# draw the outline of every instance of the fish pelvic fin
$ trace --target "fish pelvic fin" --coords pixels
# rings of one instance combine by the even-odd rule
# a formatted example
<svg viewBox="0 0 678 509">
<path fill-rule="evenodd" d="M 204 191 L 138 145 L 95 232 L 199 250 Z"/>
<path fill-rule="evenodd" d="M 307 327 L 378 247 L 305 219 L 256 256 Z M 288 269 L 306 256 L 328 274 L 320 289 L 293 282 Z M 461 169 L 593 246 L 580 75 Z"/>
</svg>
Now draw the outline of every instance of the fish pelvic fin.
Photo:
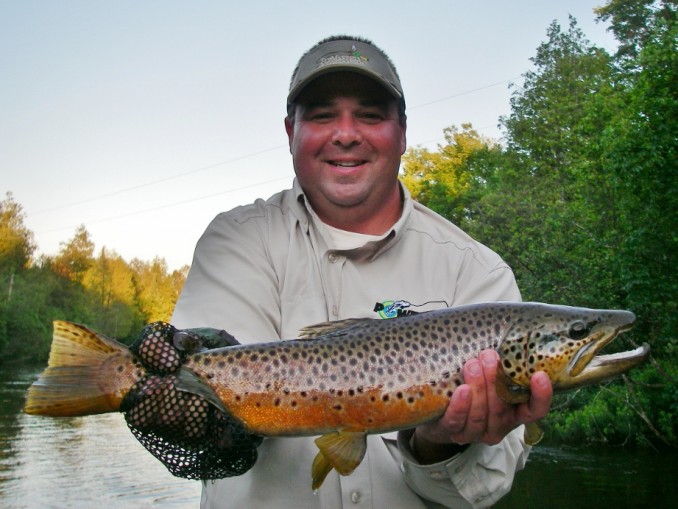
<svg viewBox="0 0 678 509">
<path fill-rule="evenodd" d="M 544 433 L 539 423 L 540 422 L 533 422 L 525 424 L 524 436 L 524 440 L 526 444 L 531 445 L 536 445 L 543 439 Z"/>
<path fill-rule="evenodd" d="M 317 490 L 322 484 L 329 472 L 334 469 L 342 476 L 350 475 L 361 462 L 366 452 L 367 444 L 365 432 L 337 431 L 319 437 L 315 441 L 319 451 L 312 464 L 312 489 Z"/>
<path fill-rule="evenodd" d="M 29 386 L 24 412 L 28 414 L 58 417 L 65 416 L 78 416 L 118 411 L 122 400 L 132 386 L 145 375 L 145 371 L 126 346 L 110 338 L 105 337 L 82 325 L 64 321 L 53 321 L 53 338 L 47 367 L 36 382 Z"/>
</svg>

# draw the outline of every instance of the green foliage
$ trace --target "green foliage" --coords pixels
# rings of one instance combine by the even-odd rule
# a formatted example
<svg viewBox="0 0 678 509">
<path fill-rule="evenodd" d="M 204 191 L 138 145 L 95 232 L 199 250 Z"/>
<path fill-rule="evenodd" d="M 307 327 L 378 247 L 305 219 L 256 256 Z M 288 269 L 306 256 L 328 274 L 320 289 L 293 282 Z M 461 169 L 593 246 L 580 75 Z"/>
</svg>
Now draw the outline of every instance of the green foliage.
<svg viewBox="0 0 678 509">
<path fill-rule="evenodd" d="M 409 149 L 403 157 L 403 170 L 401 179 L 411 192 L 413 198 L 455 222 L 460 222 L 468 218 L 472 214 L 471 207 L 476 198 L 477 190 L 487 184 L 486 162 L 491 159 L 493 152 L 500 152 L 500 146 L 491 140 L 482 137 L 468 124 L 464 124 L 460 131 L 455 125 L 444 130 L 446 145 L 439 145 L 437 153 L 420 148 Z"/>
<path fill-rule="evenodd" d="M 23 224 L 24 218 L 23 209 L 14 199 L 12 194 L 8 192 L 5 199 L 0 202 L 0 275 L 10 275 L 28 266 L 31 257 L 35 249 L 32 233 Z"/>
<path fill-rule="evenodd" d="M 552 435 L 566 441 L 645 445 L 678 445 L 678 407 L 675 362 L 678 349 L 678 109 L 678 33 L 674 2 L 610 2 L 599 11 L 612 25 L 618 36 L 624 26 L 633 33 L 632 40 L 622 41 L 619 54 L 611 56 L 588 42 L 572 18 L 566 32 L 555 22 L 547 30 L 548 40 L 539 46 L 522 87 L 513 91 L 510 115 L 501 119 L 507 146 L 499 147 L 476 136 L 470 127 L 446 130 L 446 144 L 434 152 L 415 150 L 406 154 L 403 180 L 415 196 L 498 252 L 513 267 L 524 299 L 585 306 L 632 309 L 639 317 L 635 328 L 607 348 L 611 351 L 625 349 L 644 341 L 651 343 L 653 362 L 635 370 L 626 381 L 588 389 L 561 398 L 547 421 Z M 463 145 L 459 139 L 475 143 Z"/>
<path fill-rule="evenodd" d="M 129 264 L 118 255 L 103 248 L 97 258 L 93 257 L 94 245 L 84 227 L 78 228 L 73 239 L 63 244 L 59 254 L 55 258 L 44 257 L 35 261 L 25 257 L 28 252 L 32 253 L 32 234 L 22 226 L 21 207 L 13 202 L 10 195 L 3 204 L 3 211 L 10 210 L 13 221 L 7 221 L 18 240 L 0 245 L 0 260 L 13 260 L 3 266 L 7 269 L 1 273 L 2 292 L 0 296 L 0 362 L 35 361 L 45 362 L 51 341 L 53 320 L 62 319 L 83 323 L 105 334 L 123 340 L 133 340 L 146 322 L 169 319 L 187 272 L 187 268 L 170 273 L 164 260 L 157 258 L 150 264 L 136 260 Z M 152 306 L 151 301 L 161 303 Z"/>
<path fill-rule="evenodd" d="M 678 444 L 678 421 L 675 417 L 678 413 L 678 369 L 674 357 L 638 368 L 629 376 L 600 388 L 595 387 L 580 391 L 572 395 L 564 395 L 557 397 L 552 411 L 543 423 L 549 434 L 569 443 L 578 443 L 663 447 Z"/>
</svg>

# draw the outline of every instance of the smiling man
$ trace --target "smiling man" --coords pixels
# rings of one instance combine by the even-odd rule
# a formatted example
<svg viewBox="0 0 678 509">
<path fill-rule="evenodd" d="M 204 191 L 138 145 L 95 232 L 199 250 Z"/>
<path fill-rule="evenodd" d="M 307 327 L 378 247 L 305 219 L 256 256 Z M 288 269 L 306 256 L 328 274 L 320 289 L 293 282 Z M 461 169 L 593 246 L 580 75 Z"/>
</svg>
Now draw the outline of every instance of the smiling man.
<svg viewBox="0 0 678 509">
<path fill-rule="evenodd" d="M 521 299 L 512 272 L 499 256 L 432 211 L 414 202 L 398 180 L 400 159 L 406 148 L 405 100 L 400 80 L 391 60 L 369 40 L 338 35 L 319 42 L 302 56 L 291 80 L 285 123 L 296 176 L 293 188 L 217 216 L 198 243 L 192 267 L 176 308 L 172 323 L 181 328 L 210 326 L 227 330 L 243 343 L 296 337 L 299 330 L 308 324 L 357 317 L 393 316 L 477 302 Z M 204 483 L 202 502 L 204 508 L 254 507 L 303 509 L 353 507 L 400 509 L 486 507 L 510 490 L 515 472 L 523 466 L 530 448 L 523 441 L 523 424 L 545 417 L 552 393 L 547 375 L 538 372 L 532 379 L 531 401 L 512 407 L 499 399 L 494 390 L 498 354 L 487 350 L 463 367 L 465 384 L 455 389 L 446 412 L 439 420 L 398 434 L 370 436 L 364 460 L 352 474 L 343 478 L 332 471 L 316 493 L 310 489 L 310 466 L 317 451 L 312 437 L 268 438 L 259 446 L 259 460 L 245 475 Z"/>
<path fill-rule="evenodd" d="M 359 233 L 380 235 L 391 227 L 401 215 L 402 201 L 397 176 L 401 157 L 406 148 L 406 118 L 399 114 L 397 102 L 381 85 L 366 76 L 349 72 L 336 72 L 318 78 L 304 88 L 296 98 L 294 107 L 285 121 L 297 178 L 311 205 L 323 222 L 336 228 Z"/>
</svg>

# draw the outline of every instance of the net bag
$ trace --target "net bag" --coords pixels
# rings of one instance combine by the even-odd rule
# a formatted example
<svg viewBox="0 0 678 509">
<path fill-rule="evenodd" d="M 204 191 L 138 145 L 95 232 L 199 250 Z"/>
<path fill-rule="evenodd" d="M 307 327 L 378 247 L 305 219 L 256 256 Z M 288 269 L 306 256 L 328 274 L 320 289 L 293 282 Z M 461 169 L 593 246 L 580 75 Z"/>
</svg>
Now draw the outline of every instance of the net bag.
<svg viewBox="0 0 678 509">
<path fill-rule="evenodd" d="M 248 433 L 242 423 L 229 414 L 224 407 L 218 408 L 203 396 L 179 389 L 179 372 L 187 354 L 206 349 L 237 344 L 235 340 L 225 332 L 212 329 L 200 329 L 178 330 L 171 325 L 163 322 L 156 322 L 146 327 L 139 338 L 130 348 L 140 359 L 148 374 L 133 387 L 123 401 L 121 409 L 124 414 L 127 425 L 137 440 L 175 476 L 190 479 L 209 480 L 241 475 L 250 469 L 257 460 L 257 448 L 263 438 Z"/>
</svg>

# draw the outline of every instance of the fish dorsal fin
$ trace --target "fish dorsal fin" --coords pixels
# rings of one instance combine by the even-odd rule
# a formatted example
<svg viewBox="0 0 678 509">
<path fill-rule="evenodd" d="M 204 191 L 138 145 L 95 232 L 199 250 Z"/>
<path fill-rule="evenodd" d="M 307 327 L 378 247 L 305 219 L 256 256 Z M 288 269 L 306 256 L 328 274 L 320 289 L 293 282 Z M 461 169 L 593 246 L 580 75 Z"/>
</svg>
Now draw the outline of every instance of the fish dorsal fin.
<svg viewBox="0 0 678 509">
<path fill-rule="evenodd" d="M 312 339 L 324 336 L 340 336 L 346 334 L 352 329 L 369 324 L 376 320 L 372 318 L 351 318 L 342 320 L 324 322 L 307 326 L 301 329 L 299 339 Z"/>
<path fill-rule="evenodd" d="M 333 468 L 341 475 L 349 475 L 355 470 L 362 460 L 366 451 L 367 445 L 366 439 L 367 435 L 363 432 L 337 431 L 319 437 L 315 441 L 319 451 L 312 465 L 312 489 L 317 490 L 322 484 L 327 475 Z"/>
</svg>

